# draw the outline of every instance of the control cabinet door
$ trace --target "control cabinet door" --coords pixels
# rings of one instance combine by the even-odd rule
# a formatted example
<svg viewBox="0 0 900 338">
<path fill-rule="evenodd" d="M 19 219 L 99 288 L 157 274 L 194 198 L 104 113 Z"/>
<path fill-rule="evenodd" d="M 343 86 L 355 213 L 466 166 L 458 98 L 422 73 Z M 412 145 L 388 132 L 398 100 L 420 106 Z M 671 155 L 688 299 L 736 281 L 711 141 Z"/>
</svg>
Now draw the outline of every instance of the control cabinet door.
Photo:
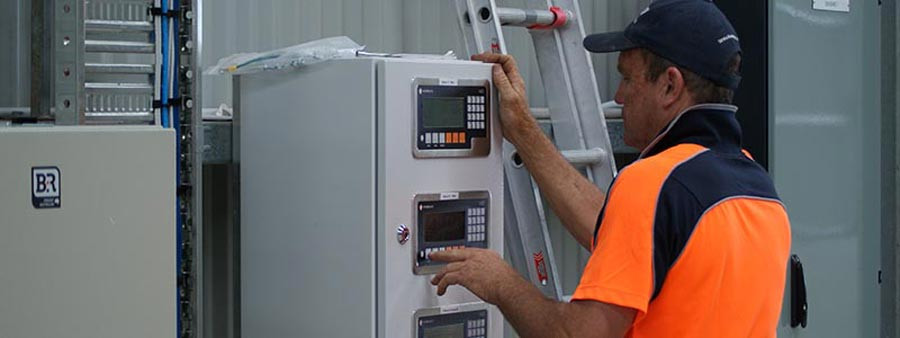
<svg viewBox="0 0 900 338">
<path fill-rule="evenodd" d="M 450 287 L 446 295 L 438 297 L 430 281 L 436 269 L 428 268 L 417 271 L 418 249 L 443 250 L 482 243 L 484 247 L 502 252 L 503 171 L 500 159 L 501 143 L 499 124 L 491 122 L 495 116 L 490 64 L 460 61 L 384 60 L 378 66 L 378 121 L 379 267 L 384 273 L 378 276 L 379 283 L 378 306 L 379 337 L 412 338 L 418 335 L 415 313 L 428 309 L 442 311 L 459 311 L 460 304 L 480 303 L 479 299 L 462 287 Z M 486 305 L 485 325 L 462 331 L 468 334 L 483 331 L 488 338 L 502 336 L 503 323 L 499 310 Z M 483 152 L 471 152 L 472 135 L 483 135 L 489 147 Z M 426 106 L 420 99 L 418 88 L 433 90 L 428 94 L 434 101 L 428 103 L 428 113 L 418 108 Z M 437 208 L 446 212 L 443 216 L 419 211 L 418 205 Z M 405 227 L 410 232 L 408 241 L 399 241 L 398 230 Z M 438 201 L 432 204 L 419 204 L 416 196 L 427 196 Z M 428 331 L 457 330 L 457 326 L 436 328 L 428 324 Z M 427 224 L 440 231 L 427 234 L 419 234 Z M 484 215 L 473 215 L 480 212 L 478 198 L 485 199 Z M 420 117 L 429 119 L 427 128 L 417 122 Z M 478 86 L 484 87 L 487 82 L 487 91 L 478 96 Z M 440 203 L 440 201 L 460 201 L 456 203 Z M 416 84 L 426 84 L 433 87 L 420 87 Z M 434 143 L 436 134 L 439 144 Z M 426 139 L 430 133 L 431 143 Z"/>
</svg>

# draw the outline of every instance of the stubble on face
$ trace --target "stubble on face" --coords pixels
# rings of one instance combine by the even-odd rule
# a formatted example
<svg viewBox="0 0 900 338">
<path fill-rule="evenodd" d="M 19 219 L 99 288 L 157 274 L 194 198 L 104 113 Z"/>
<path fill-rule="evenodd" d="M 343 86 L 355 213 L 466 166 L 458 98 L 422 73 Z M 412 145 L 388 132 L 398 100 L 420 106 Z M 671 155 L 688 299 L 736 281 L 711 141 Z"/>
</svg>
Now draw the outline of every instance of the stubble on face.
<svg viewBox="0 0 900 338">
<path fill-rule="evenodd" d="M 619 85 L 615 99 L 618 103 L 623 104 L 624 143 L 641 151 L 648 145 L 657 132 L 654 127 L 653 118 L 657 110 L 651 91 L 651 84 L 646 75 L 646 63 L 641 53 L 635 49 L 622 52 L 619 56 L 617 68 L 622 76 L 622 80 Z"/>
</svg>

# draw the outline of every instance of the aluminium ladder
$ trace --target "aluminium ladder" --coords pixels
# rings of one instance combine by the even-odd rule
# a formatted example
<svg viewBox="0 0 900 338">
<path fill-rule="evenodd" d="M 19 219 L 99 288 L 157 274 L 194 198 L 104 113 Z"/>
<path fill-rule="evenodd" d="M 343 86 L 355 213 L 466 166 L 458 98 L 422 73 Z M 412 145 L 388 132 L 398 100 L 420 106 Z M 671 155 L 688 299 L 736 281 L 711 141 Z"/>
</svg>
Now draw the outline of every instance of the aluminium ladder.
<svg viewBox="0 0 900 338">
<path fill-rule="evenodd" d="M 578 0 L 525 0 L 528 9 L 498 8 L 494 0 L 455 0 L 459 22 L 468 54 L 487 52 L 507 53 L 501 25 L 527 27 L 532 38 L 549 108 L 531 108 L 533 115 L 548 115 L 552 123 L 554 142 L 565 158 L 581 170 L 591 182 L 606 191 L 617 172 L 590 55 L 581 45 L 585 36 Z M 505 231 L 511 264 L 546 296 L 559 300 L 564 299 L 558 278 L 544 210 L 538 188 L 516 153 L 515 146 L 504 140 L 503 151 L 505 178 Z"/>
</svg>

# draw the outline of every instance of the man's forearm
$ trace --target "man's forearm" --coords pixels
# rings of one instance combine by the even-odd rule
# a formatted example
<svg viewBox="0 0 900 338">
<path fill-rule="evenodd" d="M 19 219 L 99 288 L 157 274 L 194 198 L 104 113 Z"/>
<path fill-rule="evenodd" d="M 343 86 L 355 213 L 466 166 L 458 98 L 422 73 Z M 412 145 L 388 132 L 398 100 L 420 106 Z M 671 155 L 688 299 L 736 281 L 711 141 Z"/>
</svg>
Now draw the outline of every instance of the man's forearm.
<svg viewBox="0 0 900 338">
<path fill-rule="evenodd" d="M 605 198 L 604 193 L 578 172 L 559 152 L 555 146 L 543 133 L 534 121 L 523 125 L 520 131 L 519 140 L 515 140 L 518 152 L 532 176 L 538 184 L 549 205 L 576 240 L 588 250 L 591 246 L 596 220 Z"/>
<path fill-rule="evenodd" d="M 565 331 L 561 329 L 562 319 L 560 315 L 558 306 L 560 303 L 546 297 L 536 288 L 523 279 L 517 283 L 506 288 L 506 294 L 497 305 L 506 319 L 515 329 L 519 336 L 524 338 L 533 337 L 565 337 Z"/>
<path fill-rule="evenodd" d="M 634 310 L 622 308 L 594 301 L 583 301 L 568 303 L 560 302 L 547 298 L 536 288 L 520 277 L 517 283 L 504 289 L 505 293 L 497 305 L 506 319 L 516 331 L 520 337 L 526 338 L 535 337 L 558 337 L 562 338 L 573 337 L 601 337 L 614 338 L 623 337 L 634 317 Z"/>
</svg>

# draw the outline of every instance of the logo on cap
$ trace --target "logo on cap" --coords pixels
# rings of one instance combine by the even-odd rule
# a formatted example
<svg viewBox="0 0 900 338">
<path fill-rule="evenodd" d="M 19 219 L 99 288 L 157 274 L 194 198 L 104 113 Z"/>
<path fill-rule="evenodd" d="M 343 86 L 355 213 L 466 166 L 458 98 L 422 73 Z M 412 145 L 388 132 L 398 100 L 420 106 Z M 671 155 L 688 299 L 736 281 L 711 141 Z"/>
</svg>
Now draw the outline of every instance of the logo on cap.
<svg viewBox="0 0 900 338">
<path fill-rule="evenodd" d="M 717 40 L 719 44 L 721 44 L 729 40 L 734 40 L 739 42 L 739 41 L 738 37 L 733 34 L 729 34 L 722 37 Z"/>
</svg>

